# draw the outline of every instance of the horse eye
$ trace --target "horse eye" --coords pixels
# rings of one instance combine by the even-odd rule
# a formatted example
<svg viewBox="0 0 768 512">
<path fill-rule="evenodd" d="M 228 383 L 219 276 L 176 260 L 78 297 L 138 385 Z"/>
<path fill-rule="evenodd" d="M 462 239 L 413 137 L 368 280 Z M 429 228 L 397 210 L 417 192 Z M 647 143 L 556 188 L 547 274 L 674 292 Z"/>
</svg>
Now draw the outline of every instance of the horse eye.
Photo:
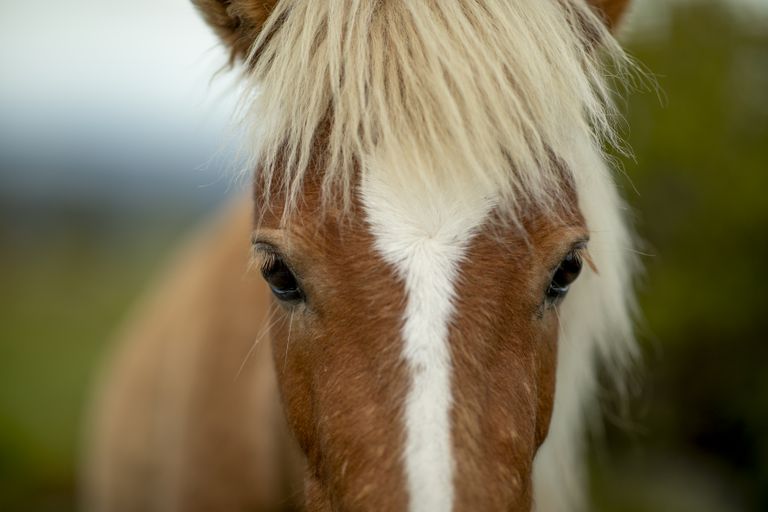
<svg viewBox="0 0 768 512">
<path fill-rule="evenodd" d="M 577 251 L 573 250 L 566 255 L 559 265 L 554 274 L 546 292 L 546 301 L 550 304 L 554 304 L 566 295 L 572 283 L 576 280 L 580 273 L 582 268 L 582 261 L 581 257 Z"/>
<path fill-rule="evenodd" d="M 281 258 L 276 255 L 270 255 L 261 271 L 262 275 L 270 287 L 272 292 L 278 300 L 288 302 L 297 302 L 304 299 L 304 295 L 295 276 Z"/>
</svg>

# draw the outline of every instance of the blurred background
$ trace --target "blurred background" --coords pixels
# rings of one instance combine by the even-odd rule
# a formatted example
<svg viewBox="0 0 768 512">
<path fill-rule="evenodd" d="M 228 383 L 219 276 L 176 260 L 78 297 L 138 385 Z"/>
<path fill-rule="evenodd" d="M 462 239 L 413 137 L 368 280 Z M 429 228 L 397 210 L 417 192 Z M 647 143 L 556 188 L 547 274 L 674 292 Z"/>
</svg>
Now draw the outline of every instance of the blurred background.
<svg viewBox="0 0 768 512">
<path fill-rule="evenodd" d="M 226 57 L 186 0 L 39 0 L 35 2 L 0 1 L 0 433 L 0 510 L 75 511 L 76 466 L 83 416 L 91 382 L 113 332 L 144 289 L 162 269 L 169 252 L 209 213 L 245 186 L 232 178 L 235 140 L 229 125 L 237 89 L 229 73 L 213 76 Z M 626 138 L 634 153 L 619 179 L 646 245 L 640 299 L 644 316 L 638 329 L 645 356 L 628 414 L 610 414 L 592 449 L 592 489 L 598 511 L 647 512 L 767 511 L 768 507 L 768 315 L 765 299 L 768 241 L 768 0 L 636 0 L 636 10 L 622 36 L 628 51 L 655 75 L 660 91 L 632 91 L 625 101 Z"/>
</svg>

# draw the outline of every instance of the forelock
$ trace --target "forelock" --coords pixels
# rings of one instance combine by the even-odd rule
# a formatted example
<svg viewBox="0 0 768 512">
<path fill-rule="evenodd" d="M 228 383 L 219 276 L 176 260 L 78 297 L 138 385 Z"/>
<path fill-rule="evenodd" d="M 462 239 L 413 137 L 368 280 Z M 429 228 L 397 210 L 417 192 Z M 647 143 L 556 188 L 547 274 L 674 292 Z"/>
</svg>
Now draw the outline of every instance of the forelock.
<svg viewBox="0 0 768 512">
<path fill-rule="evenodd" d="M 599 18 L 583 0 L 542 2 L 538 0 L 471 2 L 444 0 L 437 2 L 382 2 L 371 0 L 343 0 L 332 2 L 306 2 L 288 0 L 278 3 L 251 51 L 249 83 L 241 108 L 250 128 L 249 146 L 253 151 L 246 169 L 258 168 L 256 178 L 265 197 L 276 191 L 286 196 L 289 210 L 295 206 L 308 176 L 312 173 L 322 181 L 323 198 L 348 204 L 357 184 L 373 168 L 400 183 L 423 181 L 464 183 L 469 179 L 497 192 L 501 206 L 514 216 L 530 201 L 549 209 L 562 198 L 562 163 L 572 160 L 563 145 L 577 133 L 599 146 L 604 140 L 615 141 L 605 59 L 621 67 L 625 57 Z M 370 166 L 372 158 L 387 165 Z M 567 172 L 582 172 L 566 164 Z"/>
</svg>

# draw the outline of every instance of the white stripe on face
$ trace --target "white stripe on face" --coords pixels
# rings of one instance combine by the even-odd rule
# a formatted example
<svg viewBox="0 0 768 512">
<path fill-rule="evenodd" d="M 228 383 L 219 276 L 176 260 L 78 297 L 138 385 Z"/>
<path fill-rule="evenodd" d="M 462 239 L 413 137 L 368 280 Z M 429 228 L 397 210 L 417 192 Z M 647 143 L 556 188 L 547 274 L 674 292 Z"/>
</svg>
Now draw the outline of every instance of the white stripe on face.
<svg viewBox="0 0 768 512">
<path fill-rule="evenodd" d="M 361 196 L 377 249 L 386 261 L 394 266 L 405 287 L 407 297 L 402 334 L 404 344 L 402 353 L 412 377 L 404 408 L 406 440 L 404 459 L 410 512 L 451 511 L 453 504 L 453 461 L 450 417 L 452 401 L 451 380 L 452 367 L 449 340 L 449 324 L 453 311 L 454 288 L 460 264 L 473 233 L 484 221 L 492 207 L 490 196 L 479 191 L 473 194 L 472 187 L 426 186 L 412 183 L 396 186 L 381 179 L 383 173 L 369 173 L 361 186 Z"/>
</svg>

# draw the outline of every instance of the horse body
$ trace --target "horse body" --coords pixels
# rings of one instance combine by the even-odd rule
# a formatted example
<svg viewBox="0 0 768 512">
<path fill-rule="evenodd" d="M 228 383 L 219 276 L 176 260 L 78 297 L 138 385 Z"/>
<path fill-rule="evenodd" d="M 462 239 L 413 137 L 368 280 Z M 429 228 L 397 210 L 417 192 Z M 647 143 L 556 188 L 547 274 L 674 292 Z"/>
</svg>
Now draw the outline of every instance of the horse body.
<svg viewBox="0 0 768 512">
<path fill-rule="evenodd" d="M 184 247 L 171 263 L 172 270 L 156 287 L 121 335 L 103 377 L 95 407 L 87 466 L 85 504 L 90 510 L 290 510 L 301 493 L 300 462 L 285 426 L 278 399 L 267 330 L 269 293 L 262 281 L 248 271 L 252 207 L 243 199 L 232 205 Z"/>
<path fill-rule="evenodd" d="M 90 474 L 92 500 L 96 510 L 270 509 L 302 505 L 311 510 L 500 510 L 558 512 L 579 509 L 582 417 L 594 400 L 595 359 L 601 355 L 619 369 L 633 349 L 629 329 L 631 241 L 621 214 L 621 204 L 599 148 L 601 137 L 610 136 L 608 97 L 595 47 L 621 57 L 594 6 L 614 23 L 626 2 L 537 1 L 431 2 L 198 0 L 199 7 L 260 88 L 247 115 L 259 119 L 253 209 L 236 209 L 189 251 L 190 255 L 123 344 L 100 402 Z M 272 295 L 247 272 L 248 238 Z"/>
</svg>

